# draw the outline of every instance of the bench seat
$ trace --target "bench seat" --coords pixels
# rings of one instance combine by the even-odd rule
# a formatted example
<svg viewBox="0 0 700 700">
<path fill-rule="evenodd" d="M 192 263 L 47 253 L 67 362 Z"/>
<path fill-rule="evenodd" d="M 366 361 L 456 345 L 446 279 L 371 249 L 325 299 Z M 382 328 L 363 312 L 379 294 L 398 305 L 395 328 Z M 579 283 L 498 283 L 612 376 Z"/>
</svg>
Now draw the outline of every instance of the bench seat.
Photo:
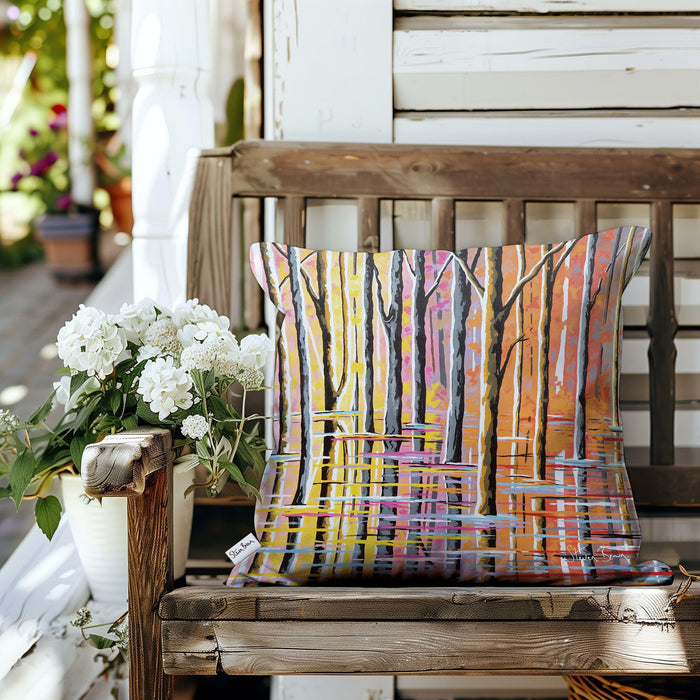
<svg viewBox="0 0 700 700">
<path fill-rule="evenodd" d="M 687 595 L 674 601 L 679 582 L 669 586 L 647 587 L 629 586 L 505 588 L 440 587 L 436 588 L 262 587 L 235 589 L 218 586 L 190 586 L 167 593 L 159 603 L 165 673 L 226 674 L 431 674 L 523 673 L 561 675 L 594 672 L 598 675 L 700 673 L 700 584 L 694 584 Z"/>
</svg>

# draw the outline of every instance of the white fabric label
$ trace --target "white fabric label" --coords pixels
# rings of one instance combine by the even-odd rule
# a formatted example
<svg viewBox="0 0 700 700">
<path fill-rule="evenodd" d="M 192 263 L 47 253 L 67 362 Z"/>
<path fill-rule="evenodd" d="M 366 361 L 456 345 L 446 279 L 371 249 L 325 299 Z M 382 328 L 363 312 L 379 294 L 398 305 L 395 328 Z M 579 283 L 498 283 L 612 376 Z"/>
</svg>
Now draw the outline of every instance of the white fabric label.
<svg viewBox="0 0 700 700">
<path fill-rule="evenodd" d="M 262 547 L 254 534 L 249 534 L 226 551 L 227 556 L 235 565 L 246 559 Z"/>
</svg>

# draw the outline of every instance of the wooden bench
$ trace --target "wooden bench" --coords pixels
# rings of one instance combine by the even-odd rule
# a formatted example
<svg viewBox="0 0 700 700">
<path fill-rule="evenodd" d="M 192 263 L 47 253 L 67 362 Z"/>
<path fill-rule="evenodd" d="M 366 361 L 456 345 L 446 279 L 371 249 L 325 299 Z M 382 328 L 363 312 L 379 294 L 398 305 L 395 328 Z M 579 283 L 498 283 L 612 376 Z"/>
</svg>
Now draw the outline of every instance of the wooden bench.
<svg viewBox="0 0 700 700">
<path fill-rule="evenodd" d="M 408 587 L 396 588 L 230 588 L 206 586 L 172 588 L 169 461 L 170 437 L 166 430 L 133 434 L 143 456 L 108 475 L 97 462 L 83 466 L 92 495 L 128 495 L 131 698 L 169 698 L 173 674 L 295 674 L 299 673 L 446 674 L 486 673 L 687 675 L 700 673 L 700 587 L 694 585 L 682 596 L 674 596 L 678 586 L 654 587 L 611 586 L 567 588 Z M 527 201 L 574 201 L 576 235 L 595 231 L 597 202 L 649 202 L 653 240 L 649 266 L 649 373 L 650 452 L 628 454 L 629 470 L 639 509 L 697 510 L 700 499 L 700 472 L 689 451 L 674 450 L 674 337 L 677 331 L 673 291 L 673 203 L 700 202 L 700 151 L 427 147 L 381 145 L 242 142 L 229 149 L 206 152 L 200 158 L 191 206 L 188 293 L 224 313 L 229 311 L 232 270 L 232 198 L 276 197 L 283 216 L 285 242 L 305 245 L 306 203 L 312 198 L 358 199 L 358 250 L 379 250 L 382 200 L 419 199 L 432 201 L 432 247 L 455 249 L 455 200 L 503 201 L 504 241 L 512 244 L 525 241 Z M 260 207 L 246 205 L 248 221 L 256 220 Z M 247 306 L 261 303 L 248 285 Z"/>
</svg>

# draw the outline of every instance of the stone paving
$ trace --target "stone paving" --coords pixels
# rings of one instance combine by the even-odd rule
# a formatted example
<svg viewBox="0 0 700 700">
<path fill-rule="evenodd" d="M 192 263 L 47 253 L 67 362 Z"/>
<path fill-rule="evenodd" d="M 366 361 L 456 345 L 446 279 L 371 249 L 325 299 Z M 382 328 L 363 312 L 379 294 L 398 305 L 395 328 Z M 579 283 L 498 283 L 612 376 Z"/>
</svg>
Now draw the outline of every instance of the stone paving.
<svg viewBox="0 0 700 700">
<path fill-rule="evenodd" d="M 92 284 L 69 285 L 56 285 L 44 263 L 35 263 L 16 270 L 0 270 L 0 408 L 7 408 L 24 418 L 47 397 L 54 380 L 54 372 L 63 365 L 56 356 L 54 344 L 58 330 L 92 291 Z M 0 504 L 0 566 L 4 563 L 33 522 L 33 509 L 25 506 L 18 515 L 10 499 L 1 499 Z"/>
</svg>

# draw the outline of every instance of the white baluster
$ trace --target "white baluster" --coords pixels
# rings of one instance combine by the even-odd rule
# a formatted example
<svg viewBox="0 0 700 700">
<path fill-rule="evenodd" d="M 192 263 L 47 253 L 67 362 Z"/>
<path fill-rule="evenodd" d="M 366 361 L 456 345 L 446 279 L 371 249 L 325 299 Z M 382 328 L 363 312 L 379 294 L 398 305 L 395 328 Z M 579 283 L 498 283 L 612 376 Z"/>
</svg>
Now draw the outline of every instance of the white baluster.
<svg viewBox="0 0 700 700">
<path fill-rule="evenodd" d="M 189 151 L 212 146 L 214 141 L 212 104 L 209 94 L 211 56 L 208 34 L 208 3 L 195 0 L 139 0 L 132 8 L 132 57 L 133 73 L 138 87 L 133 106 L 133 135 L 132 174 L 134 219 L 133 248 L 134 300 L 147 296 L 166 305 L 175 304 L 185 298 L 187 231 L 186 181 Z"/>
</svg>

